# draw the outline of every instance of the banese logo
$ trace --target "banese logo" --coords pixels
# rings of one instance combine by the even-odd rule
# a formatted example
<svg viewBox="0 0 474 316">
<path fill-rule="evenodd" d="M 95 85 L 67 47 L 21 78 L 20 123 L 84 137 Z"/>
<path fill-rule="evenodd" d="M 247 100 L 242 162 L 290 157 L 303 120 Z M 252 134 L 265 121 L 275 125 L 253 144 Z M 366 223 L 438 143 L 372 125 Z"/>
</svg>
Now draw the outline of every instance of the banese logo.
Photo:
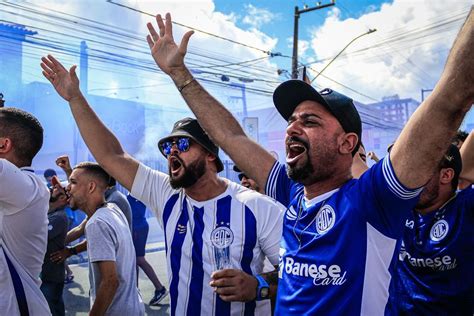
<svg viewBox="0 0 474 316">
<path fill-rule="evenodd" d="M 430 234 L 430 238 L 434 241 L 439 241 L 446 237 L 447 234 L 449 230 L 449 224 L 444 220 L 440 220 L 435 223 L 431 229 Z"/>
<path fill-rule="evenodd" d="M 412 255 L 406 251 L 405 245 L 404 246 L 403 240 L 399 254 L 399 261 L 404 261 L 413 267 L 422 268 L 429 268 L 433 270 L 442 271 L 451 270 L 457 268 L 457 262 L 456 258 L 451 258 L 451 256 L 447 255 L 430 258 L 418 258 L 412 257 Z"/>
<path fill-rule="evenodd" d="M 333 227 L 336 220 L 336 216 L 333 208 L 329 205 L 324 205 L 317 213 L 315 221 L 316 229 L 319 234 L 323 234 L 330 230 Z"/>
<path fill-rule="evenodd" d="M 309 278 L 313 279 L 313 284 L 316 286 L 328 286 L 332 285 L 339 286 L 343 284 L 347 281 L 346 276 L 346 271 L 342 272 L 341 266 L 335 264 L 333 265 L 328 265 L 322 264 L 318 265 L 313 263 L 302 263 L 297 261 L 293 258 L 288 256 L 286 257 L 282 256 L 281 259 L 279 275 L 281 277 L 283 273 L 290 275 Z M 282 254 L 282 250 L 280 248 L 280 254 Z"/>
</svg>

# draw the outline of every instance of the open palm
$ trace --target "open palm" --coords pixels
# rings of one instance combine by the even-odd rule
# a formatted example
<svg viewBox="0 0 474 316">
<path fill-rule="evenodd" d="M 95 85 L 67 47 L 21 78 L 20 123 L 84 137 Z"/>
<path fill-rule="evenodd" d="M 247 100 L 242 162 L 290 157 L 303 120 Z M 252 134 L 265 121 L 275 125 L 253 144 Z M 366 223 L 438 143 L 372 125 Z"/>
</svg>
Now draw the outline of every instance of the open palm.
<svg viewBox="0 0 474 316">
<path fill-rule="evenodd" d="M 70 101 L 72 99 L 81 95 L 79 87 L 79 80 L 75 72 L 77 66 L 73 65 L 69 71 L 58 61 L 52 56 L 48 55 L 47 57 L 42 57 L 42 61 L 41 66 L 43 70 L 43 74 L 52 84 L 60 96 L 64 98 L 66 101 Z"/>
<path fill-rule="evenodd" d="M 172 72 L 174 68 L 184 67 L 184 57 L 186 53 L 190 36 L 194 33 L 190 31 L 185 34 L 179 46 L 175 42 L 173 38 L 171 17 L 169 13 L 167 13 L 165 22 L 164 24 L 161 15 L 157 15 L 156 19 L 159 29 L 159 35 L 151 23 L 146 24 L 150 34 L 146 37 L 153 57 L 156 63 L 160 68 L 163 71 L 168 74 Z"/>
</svg>

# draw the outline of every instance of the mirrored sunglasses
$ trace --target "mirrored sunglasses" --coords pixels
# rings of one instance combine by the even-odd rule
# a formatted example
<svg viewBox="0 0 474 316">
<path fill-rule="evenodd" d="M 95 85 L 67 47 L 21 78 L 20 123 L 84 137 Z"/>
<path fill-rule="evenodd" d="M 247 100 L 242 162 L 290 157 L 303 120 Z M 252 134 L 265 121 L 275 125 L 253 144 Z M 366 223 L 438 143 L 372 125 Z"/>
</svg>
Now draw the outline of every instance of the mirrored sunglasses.
<svg viewBox="0 0 474 316">
<path fill-rule="evenodd" d="M 178 137 L 180 138 L 176 138 L 171 141 L 167 141 L 160 144 L 159 147 L 160 151 L 167 157 L 171 154 L 172 148 L 175 144 L 180 152 L 185 152 L 189 150 L 190 145 L 190 141 L 189 137 Z"/>
</svg>

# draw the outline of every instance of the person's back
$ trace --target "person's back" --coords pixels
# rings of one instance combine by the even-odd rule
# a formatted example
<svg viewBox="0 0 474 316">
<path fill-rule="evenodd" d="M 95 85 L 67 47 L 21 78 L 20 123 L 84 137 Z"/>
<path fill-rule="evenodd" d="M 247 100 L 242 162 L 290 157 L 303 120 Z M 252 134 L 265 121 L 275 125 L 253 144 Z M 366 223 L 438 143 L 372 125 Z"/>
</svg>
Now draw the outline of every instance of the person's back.
<svg viewBox="0 0 474 316">
<path fill-rule="evenodd" d="M 49 194 L 47 187 L 29 166 L 33 158 L 41 147 L 43 131 L 38 121 L 28 113 L 17 109 L 4 108 L 0 110 L 0 183 L 0 310 L 3 315 L 15 315 L 25 311 L 33 315 L 49 315 L 49 309 L 46 301 L 39 288 L 40 282 L 39 278 L 47 244 L 47 231 L 48 221 L 47 217 Z M 10 138 L 14 139 L 13 143 L 22 153 L 12 154 L 14 147 L 10 147 L 4 140 Z"/>
<path fill-rule="evenodd" d="M 114 203 L 108 203 L 96 211 L 86 225 L 85 232 L 88 242 L 88 253 L 90 265 L 90 273 L 89 275 L 91 287 L 90 298 L 92 307 L 94 302 L 101 279 L 101 273 L 95 261 L 115 261 L 119 281 L 119 285 L 115 294 L 113 300 L 107 310 L 106 315 L 139 315 L 144 313 L 143 306 L 136 284 L 135 259 L 135 253 L 131 235 L 126 218 Z"/>
</svg>

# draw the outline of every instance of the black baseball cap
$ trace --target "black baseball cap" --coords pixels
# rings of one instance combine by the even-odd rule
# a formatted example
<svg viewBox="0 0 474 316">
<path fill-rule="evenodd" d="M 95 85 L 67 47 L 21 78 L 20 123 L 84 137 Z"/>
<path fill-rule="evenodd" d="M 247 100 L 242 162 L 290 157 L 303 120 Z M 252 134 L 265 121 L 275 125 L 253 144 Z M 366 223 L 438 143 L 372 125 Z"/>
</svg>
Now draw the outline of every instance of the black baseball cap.
<svg viewBox="0 0 474 316">
<path fill-rule="evenodd" d="M 456 145 L 450 144 L 448 149 L 443 157 L 442 161 L 441 162 L 441 168 L 452 168 L 457 176 L 460 174 L 462 170 L 462 160 L 459 149 L 455 146 Z"/>
<path fill-rule="evenodd" d="M 217 172 L 221 172 L 224 168 L 222 162 L 219 157 L 219 147 L 212 142 L 209 137 L 206 133 L 202 128 L 196 119 L 190 118 L 188 117 L 175 122 L 171 134 L 159 140 L 158 144 L 159 148 L 163 142 L 170 140 L 176 137 L 188 137 L 203 147 L 209 152 L 216 156 L 216 160 Z"/>
<path fill-rule="evenodd" d="M 284 82 L 278 86 L 274 92 L 273 97 L 274 104 L 278 111 L 285 120 L 288 120 L 298 105 L 304 101 L 314 101 L 323 105 L 339 122 L 346 133 L 356 133 L 360 144 L 361 139 L 362 125 L 360 117 L 352 99 L 329 88 L 324 89 L 318 92 L 309 84 L 301 80 L 294 80 Z"/>
</svg>

